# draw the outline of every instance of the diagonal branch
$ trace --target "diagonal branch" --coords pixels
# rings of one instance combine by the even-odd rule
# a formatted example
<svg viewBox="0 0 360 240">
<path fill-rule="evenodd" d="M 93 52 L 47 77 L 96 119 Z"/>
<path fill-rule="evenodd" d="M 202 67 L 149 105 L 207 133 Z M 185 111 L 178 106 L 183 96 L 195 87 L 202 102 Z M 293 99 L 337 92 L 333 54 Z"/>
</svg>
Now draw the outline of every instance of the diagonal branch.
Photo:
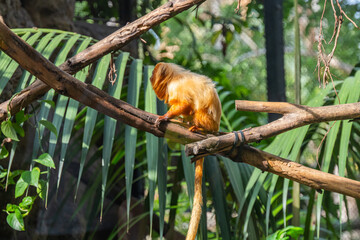
<svg viewBox="0 0 360 240">
<path fill-rule="evenodd" d="M 0 23 L 0 48 L 27 70 L 61 94 L 68 96 L 98 111 L 132 126 L 151 133 L 160 137 L 168 137 L 186 143 L 198 141 L 207 137 L 205 136 L 191 132 L 185 128 L 170 122 L 162 124 L 160 128 L 156 128 L 154 124 L 158 116 L 133 107 L 125 102 L 114 98 L 93 86 L 79 81 L 67 73 L 61 70 L 34 50 L 34 49 L 13 33 L 4 25 Z M 323 189 L 340 193 L 355 197 L 360 199 L 360 182 L 324 173 L 278 157 L 246 145 L 238 155 L 234 150 L 231 155 L 221 154 L 236 162 L 242 159 L 247 163 L 252 165 L 264 171 L 268 171 L 304 184 L 317 189 Z"/>
<path fill-rule="evenodd" d="M 340 120 L 360 118 L 360 102 L 355 103 L 318 107 L 311 107 L 283 102 L 268 102 L 248 101 L 238 100 L 235 101 L 236 109 L 242 111 L 264 112 L 273 113 L 278 113 L 283 115 L 281 118 L 268 124 L 253 128 L 243 130 L 245 139 L 244 143 L 256 142 L 308 124 Z M 220 152 L 227 151 L 231 149 L 236 138 L 234 134 L 227 134 L 225 135 L 208 138 L 200 142 L 193 143 L 187 145 L 187 150 L 189 155 L 196 155 L 203 156 Z"/>
<path fill-rule="evenodd" d="M 300 164 L 271 154 L 246 145 L 243 148 L 241 155 L 236 160 L 240 161 L 261 169 L 289 179 L 311 187 L 318 190 L 325 190 L 339 193 L 359 199 L 360 199 L 360 182 L 350 179 L 323 172 L 321 171 L 306 167 Z"/>
<path fill-rule="evenodd" d="M 94 62 L 103 56 L 109 53 L 120 49 L 132 40 L 135 39 L 148 30 L 153 27 L 181 12 L 205 1 L 206 0 L 172 0 L 133 22 L 128 24 L 112 34 L 76 55 L 65 61 L 59 68 L 64 71 L 70 74 L 74 74 L 86 66 Z M 50 88 L 50 87 L 37 79 L 34 83 L 22 91 L 11 100 L 10 109 L 11 114 L 14 114 L 31 103 L 44 95 Z M 9 100 L 0 104 L 0 121 L 6 120 L 7 115 L 7 107 L 10 101 Z"/>
</svg>

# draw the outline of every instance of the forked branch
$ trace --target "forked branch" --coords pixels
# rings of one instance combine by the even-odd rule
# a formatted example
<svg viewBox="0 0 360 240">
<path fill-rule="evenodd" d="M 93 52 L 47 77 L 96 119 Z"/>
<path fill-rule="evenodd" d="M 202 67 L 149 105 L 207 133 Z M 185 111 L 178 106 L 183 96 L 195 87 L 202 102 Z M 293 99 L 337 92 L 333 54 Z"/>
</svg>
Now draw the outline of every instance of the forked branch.
<svg viewBox="0 0 360 240">
<path fill-rule="evenodd" d="M 186 128 L 170 122 L 162 124 L 160 128 L 156 128 L 154 123 L 158 116 L 136 108 L 120 100 L 114 98 L 97 88 L 79 81 L 70 75 L 58 68 L 38 53 L 13 33 L 4 25 L 0 22 L 0 48 L 27 70 L 60 93 L 70 97 L 98 111 L 132 126 L 151 133 L 160 137 L 168 137 L 183 143 L 187 143 L 202 140 L 205 136 L 188 131 Z M 360 199 L 360 182 L 326 173 L 318 171 L 248 146 L 244 146 L 241 153 L 237 155 L 237 150 L 233 151 L 229 155 L 221 153 L 234 161 L 242 161 L 259 168 L 264 171 L 268 171 L 283 177 L 285 177 L 317 189 L 323 189 L 348 195 Z M 258 104 L 253 104 L 253 108 L 257 108 L 259 110 L 282 113 L 289 117 L 296 112 L 301 116 L 315 116 L 322 113 L 318 109 L 295 105 L 283 105 L 281 109 L 280 106 L 271 106 L 267 103 L 260 103 Z M 358 115 L 341 114 L 343 110 L 348 108 L 338 108 L 338 118 L 335 116 L 328 116 L 329 120 L 352 118 Z M 359 114 L 359 105 L 353 104 L 354 110 Z M 246 132 L 249 140 L 249 132 L 253 132 L 255 128 Z M 241 108 L 241 104 L 237 103 L 237 109 Z M 230 137 L 235 134 L 228 134 L 224 136 Z M 252 109 L 246 104 L 248 110 Z M 301 123 L 300 126 L 304 125 L 306 123 Z M 268 132 L 269 137 L 272 134 Z"/>
<path fill-rule="evenodd" d="M 206 0 L 171 0 L 163 5 L 142 17 L 127 25 L 83 51 L 67 60 L 59 66 L 60 69 L 70 74 L 74 74 L 86 66 L 94 62 L 103 56 L 109 53 L 120 49 L 132 40 L 135 39 L 151 28 L 172 17 L 177 14 L 196 5 L 199 5 Z M 50 88 L 48 85 L 37 79 L 33 84 L 29 86 L 18 94 L 13 98 L 9 107 L 11 114 L 15 114 L 24 107 L 28 106 L 29 104 L 43 96 Z M 7 115 L 7 107 L 10 102 L 9 100 L 0 104 L 0 121 L 6 120 Z"/>
<path fill-rule="evenodd" d="M 355 103 L 318 107 L 311 107 L 283 102 L 264 102 L 239 100 L 235 101 L 236 109 L 240 111 L 265 112 L 282 114 L 283 116 L 275 121 L 258 127 L 243 130 L 243 132 L 245 139 L 244 143 L 256 142 L 305 125 L 315 123 L 360 118 L 360 103 Z M 189 155 L 197 155 L 202 156 L 227 151 L 231 149 L 236 138 L 234 134 L 227 134 L 220 136 L 212 137 L 205 140 L 187 145 Z"/>
</svg>

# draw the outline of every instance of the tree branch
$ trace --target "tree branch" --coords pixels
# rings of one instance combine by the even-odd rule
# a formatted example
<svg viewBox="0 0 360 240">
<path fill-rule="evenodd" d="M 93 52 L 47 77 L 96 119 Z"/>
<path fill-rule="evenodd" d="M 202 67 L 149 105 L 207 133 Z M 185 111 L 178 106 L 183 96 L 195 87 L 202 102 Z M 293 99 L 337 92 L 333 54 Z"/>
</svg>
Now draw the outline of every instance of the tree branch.
<svg viewBox="0 0 360 240">
<path fill-rule="evenodd" d="M 249 146 L 245 145 L 242 150 L 239 158 L 232 158 L 233 161 L 241 161 L 265 171 L 267 171 L 311 187 L 318 190 L 322 189 L 350 196 L 355 198 L 360 199 L 360 182 L 350 179 L 323 172 L 321 171 L 306 167 L 300 164 L 271 154 Z"/>
<path fill-rule="evenodd" d="M 109 53 L 120 49 L 132 40 L 135 39 L 148 30 L 153 27 L 181 12 L 193 6 L 198 5 L 206 0 L 172 0 L 133 22 L 128 24 L 117 31 L 81 52 L 67 60 L 63 64 L 59 66 L 60 69 L 70 74 L 74 74 L 86 66 L 94 62 L 103 56 Z M 36 80 L 33 84 L 29 86 L 12 99 L 9 109 L 10 109 L 11 114 L 15 114 L 23 108 L 44 95 L 50 88 L 50 87 L 39 80 Z M 0 121 L 6 120 L 7 115 L 7 105 L 9 104 L 9 100 L 0 104 Z"/>
<path fill-rule="evenodd" d="M 60 93 L 70 97 L 98 111 L 132 126 L 151 133 L 160 137 L 168 137 L 186 143 L 198 141 L 207 137 L 205 136 L 191 132 L 185 128 L 176 124 L 169 122 L 161 124 L 160 128 L 156 128 L 154 124 L 158 116 L 133 107 L 125 102 L 114 98 L 93 86 L 79 81 L 67 73 L 61 70 L 37 52 L 16 35 L 8 29 L 5 25 L 0 23 L 0 48 L 27 70 Z M 243 161 L 256 167 L 264 171 L 268 171 L 318 189 L 323 189 L 340 193 L 355 197 L 360 199 L 360 182 L 336 176 L 318 171 L 248 146 L 233 151 L 229 154 L 220 153 L 234 161 Z M 272 107 L 267 104 L 262 103 L 261 106 L 266 106 L 267 111 L 280 111 L 278 106 Z M 286 115 L 293 114 L 291 108 L 298 109 L 298 105 L 286 107 Z M 305 113 L 314 108 L 304 108 L 308 110 L 300 110 Z M 240 154 L 236 154 L 238 150 L 242 150 Z M 224 136 L 231 136 L 231 133 Z"/>
<path fill-rule="evenodd" d="M 235 101 L 236 109 L 242 111 L 265 112 L 282 114 L 283 116 L 279 119 L 268 124 L 253 128 L 245 129 L 243 131 L 245 139 L 244 143 L 256 142 L 302 126 L 314 123 L 324 122 L 338 120 L 352 119 L 360 117 L 360 102 L 355 103 L 318 107 L 311 107 L 283 102 L 263 102 L 239 100 Z M 187 145 L 187 151 L 189 155 L 195 155 L 204 156 L 230 150 L 231 149 L 236 138 L 234 134 L 227 134 L 225 135 L 212 137 L 205 140 Z"/>
</svg>

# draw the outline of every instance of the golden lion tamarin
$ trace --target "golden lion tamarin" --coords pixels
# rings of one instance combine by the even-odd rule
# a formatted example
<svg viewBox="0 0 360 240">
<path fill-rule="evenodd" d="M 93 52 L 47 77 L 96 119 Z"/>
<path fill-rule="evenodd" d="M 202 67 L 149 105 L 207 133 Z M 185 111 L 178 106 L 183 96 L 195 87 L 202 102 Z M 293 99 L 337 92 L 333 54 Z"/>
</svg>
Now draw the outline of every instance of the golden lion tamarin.
<svg viewBox="0 0 360 240">
<path fill-rule="evenodd" d="M 165 101 L 170 107 L 167 113 L 157 119 L 155 124 L 158 126 L 161 121 L 166 121 L 172 118 L 181 116 L 193 126 L 188 130 L 195 131 L 200 130 L 210 132 L 218 131 L 221 117 L 221 104 L 213 82 L 208 77 L 191 72 L 175 64 L 167 63 L 158 63 L 155 67 L 150 80 L 153 88 L 158 98 Z M 195 172 L 195 187 L 193 205 L 189 227 L 186 239 L 191 240 L 195 239 L 202 211 L 202 192 L 203 158 L 196 161 Z"/>
</svg>

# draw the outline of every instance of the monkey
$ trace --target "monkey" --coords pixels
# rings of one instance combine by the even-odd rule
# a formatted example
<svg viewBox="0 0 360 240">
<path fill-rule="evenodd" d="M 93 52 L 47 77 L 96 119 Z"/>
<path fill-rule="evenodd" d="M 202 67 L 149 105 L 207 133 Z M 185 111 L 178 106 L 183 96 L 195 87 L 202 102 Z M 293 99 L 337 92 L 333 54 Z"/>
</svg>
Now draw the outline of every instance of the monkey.
<svg viewBox="0 0 360 240">
<path fill-rule="evenodd" d="M 195 132 L 199 131 L 206 132 L 215 132 L 219 130 L 221 114 L 221 104 L 214 84 L 211 79 L 205 76 L 191 72 L 175 64 L 161 62 L 156 65 L 150 79 L 152 86 L 158 98 L 170 106 L 169 110 L 163 116 L 159 116 L 155 122 L 155 126 L 159 127 L 161 122 L 181 116 L 189 122 L 191 126 L 189 130 Z M 195 162 L 195 184 L 193 206 L 188 230 L 186 240 L 194 240 L 196 236 L 200 220 L 202 209 L 202 185 L 203 167 L 204 157 Z"/>
</svg>

